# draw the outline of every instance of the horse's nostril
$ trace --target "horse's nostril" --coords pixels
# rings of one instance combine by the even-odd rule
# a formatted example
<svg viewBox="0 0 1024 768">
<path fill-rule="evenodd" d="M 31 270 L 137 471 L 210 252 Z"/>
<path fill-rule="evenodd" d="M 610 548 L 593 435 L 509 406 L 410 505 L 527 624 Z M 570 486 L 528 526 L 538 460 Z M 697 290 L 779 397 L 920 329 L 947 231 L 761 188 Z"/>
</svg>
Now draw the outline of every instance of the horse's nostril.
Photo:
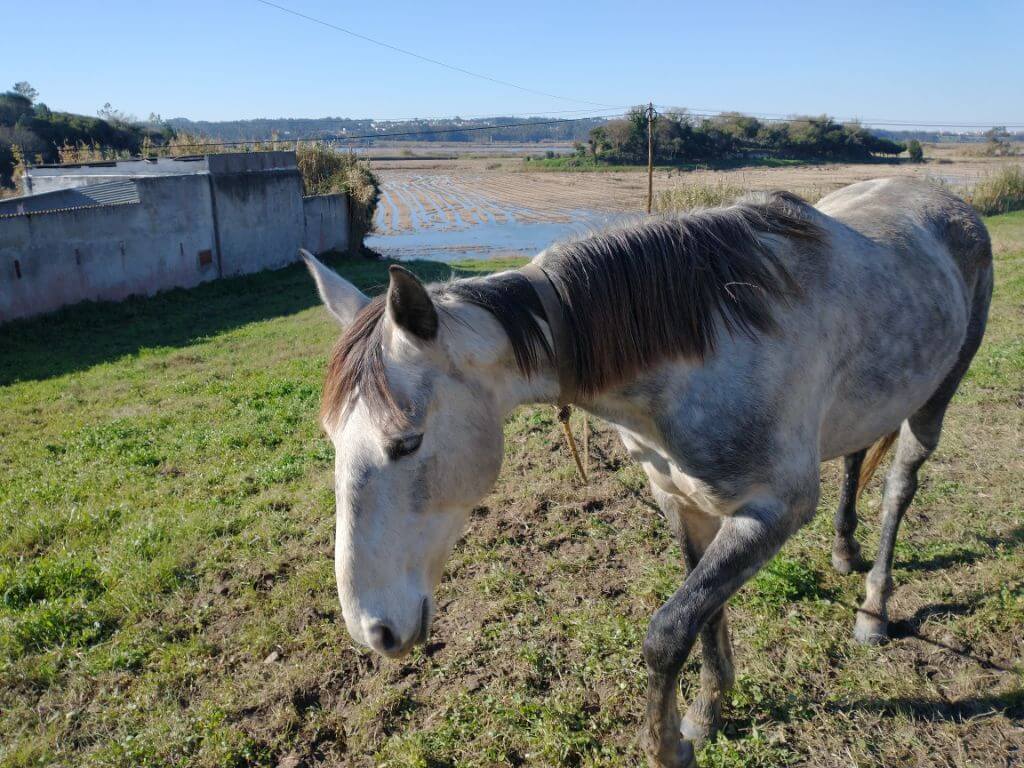
<svg viewBox="0 0 1024 768">
<path fill-rule="evenodd" d="M 393 632 L 389 626 L 381 622 L 377 622 L 370 627 L 368 631 L 368 637 L 370 646 L 380 652 L 388 653 L 394 650 L 398 645 L 397 640 Z"/>
</svg>

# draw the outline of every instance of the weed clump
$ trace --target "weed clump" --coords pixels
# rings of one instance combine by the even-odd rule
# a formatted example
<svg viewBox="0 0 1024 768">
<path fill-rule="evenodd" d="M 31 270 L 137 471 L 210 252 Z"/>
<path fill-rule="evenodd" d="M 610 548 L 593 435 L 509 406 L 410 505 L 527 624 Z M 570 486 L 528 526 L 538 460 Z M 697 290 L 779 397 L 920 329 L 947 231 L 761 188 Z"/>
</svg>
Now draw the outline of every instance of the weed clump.
<svg viewBox="0 0 1024 768">
<path fill-rule="evenodd" d="M 758 575 L 751 583 L 751 589 L 747 596 L 747 603 L 759 607 L 780 607 L 794 602 L 827 598 L 832 594 L 823 587 L 820 575 L 801 561 L 779 555 L 773 559 Z"/>
<path fill-rule="evenodd" d="M 748 192 L 746 189 L 720 181 L 712 184 L 690 184 L 660 192 L 654 202 L 654 209 L 659 212 L 685 211 L 702 208 L 711 208 L 731 204 Z"/>
<path fill-rule="evenodd" d="M 1003 168 L 996 173 L 981 180 L 965 194 L 965 198 L 980 214 L 988 216 L 1001 214 L 1024 209 L 1024 166 L 1012 165 Z"/>
<path fill-rule="evenodd" d="M 350 203 L 350 251 L 360 251 L 364 236 L 372 230 L 374 214 L 379 196 L 379 185 L 376 177 L 365 163 L 359 161 L 354 153 L 342 153 L 318 143 L 297 145 L 296 152 L 298 166 L 303 179 L 305 195 L 315 195 L 347 193 Z"/>
</svg>

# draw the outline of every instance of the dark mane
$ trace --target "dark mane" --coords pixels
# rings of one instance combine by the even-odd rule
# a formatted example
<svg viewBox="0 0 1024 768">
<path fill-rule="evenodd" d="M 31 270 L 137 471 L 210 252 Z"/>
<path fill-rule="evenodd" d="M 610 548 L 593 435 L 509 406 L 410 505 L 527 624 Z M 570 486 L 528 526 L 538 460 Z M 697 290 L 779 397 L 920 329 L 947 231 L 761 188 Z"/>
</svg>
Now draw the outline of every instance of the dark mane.
<svg viewBox="0 0 1024 768">
<path fill-rule="evenodd" d="M 774 306 L 799 296 L 799 286 L 780 255 L 786 245 L 801 247 L 819 243 L 824 236 L 804 200 L 786 193 L 751 196 L 729 207 L 641 221 L 548 248 L 540 262 L 563 302 L 574 346 L 569 352 L 581 396 L 590 396 L 621 383 L 661 361 L 679 356 L 701 359 L 714 352 L 720 332 L 750 335 L 774 330 Z M 544 311 L 530 283 L 516 271 L 488 277 L 463 279 L 432 288 L 436 296 L 450 295 L 491 312 L 508 335 L 518 367 L 524 375 L 531 376 L 551 353 L 543 327 Z M 324 391 L 324 415 L 330 414 L 357 387 L 372 407 L 396 416 L 402 412 L 388 390 L 380 349 L 383 302 L 375 298 L 343 336 L 333 357 Z"/>
</svg>

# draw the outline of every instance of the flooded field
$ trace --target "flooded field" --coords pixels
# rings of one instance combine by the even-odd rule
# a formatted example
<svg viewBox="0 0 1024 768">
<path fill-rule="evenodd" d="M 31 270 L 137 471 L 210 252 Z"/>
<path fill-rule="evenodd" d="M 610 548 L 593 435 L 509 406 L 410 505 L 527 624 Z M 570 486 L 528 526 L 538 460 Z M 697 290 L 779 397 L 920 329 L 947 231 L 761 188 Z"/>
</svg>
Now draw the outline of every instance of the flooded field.
<svg viewBox="0 0 1024 768">
<path fill-rule="evenodd" d="M 399 259 L 429 259 L 442 261 L 534 255 L 555 241 L 597 229 L 643 213 L 647 179 L 643 169 L 593 172 L 560 172 L 526 171 L 520 157 L 446 157 L 371 158 L 371 166 L 381 181 L 381 196 L 375 218 L 375 232 L 367 238 L 367 245 L 387 257 Z M 753 190 L 787 189 L 812 200 L 855 181 L 884 176 L 914 176 L 942 181 L 955 188 L 972 184 L 998 168 L 1006 159 L 958 155 L 955 150 L 941 150 L 942 155 L 922 164 L 832 164 L 689 171 L 658 169 L 654 181 L 655 193 L 689 185 L 724 185 Z"/>
<path fill-rule="evenodd" d="M 624 218 L 626 213 L 577 207 L 568 198 L 563 206 L 543 205 L 541 198 L 531 205 L 529 178 L 503 178 L 497 185 L 495 176 L 467 174 L 458 177 L 443 173 L 397 173 L 381 173 L 381 195 L 375 218 L 375 233 L 366 239 L 368 246 L 390 258 L 450 260 L 536 254 L 553 242 L 601 228 Z"/>
</svg>

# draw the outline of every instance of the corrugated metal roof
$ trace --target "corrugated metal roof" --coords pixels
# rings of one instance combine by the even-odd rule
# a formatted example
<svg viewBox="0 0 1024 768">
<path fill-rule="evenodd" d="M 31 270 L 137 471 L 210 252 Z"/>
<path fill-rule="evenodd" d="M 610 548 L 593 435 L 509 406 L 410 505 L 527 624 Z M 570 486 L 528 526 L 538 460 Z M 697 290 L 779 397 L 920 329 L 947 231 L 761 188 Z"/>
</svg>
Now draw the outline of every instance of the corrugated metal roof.
<svg viewBox="0 0 1024 768">
<path fill-rule="evenodd" d="M 76 188 L 70 191 L 76 192 L 93 203 L 100 204 L 127 203 L 140 201 L 136 182 L 129 180 L 119 180 Z"/>
<path fill-rule="evenodd" d="M 18 215 L 108 205 L 114 205 L 140 202 L 137 185 L 133 180 L 118 180 L 109 182 L 7 199 L 0 202 L 0 215 Z"/>
<path fill-rule="evenodd" d="M 22 212 L 15 212 L 11 213 L 0 211 L 0 220 L 15 219 L 21 217 L 60 214 L 64 214 L 84 210 L 89 210 L 111 208 L 127 205 L 136 205 L 139 203 L 128 202 L 124 203 L 100 204 L 66 207 L 68 208 L 45 209 Z"/>
</svg>

